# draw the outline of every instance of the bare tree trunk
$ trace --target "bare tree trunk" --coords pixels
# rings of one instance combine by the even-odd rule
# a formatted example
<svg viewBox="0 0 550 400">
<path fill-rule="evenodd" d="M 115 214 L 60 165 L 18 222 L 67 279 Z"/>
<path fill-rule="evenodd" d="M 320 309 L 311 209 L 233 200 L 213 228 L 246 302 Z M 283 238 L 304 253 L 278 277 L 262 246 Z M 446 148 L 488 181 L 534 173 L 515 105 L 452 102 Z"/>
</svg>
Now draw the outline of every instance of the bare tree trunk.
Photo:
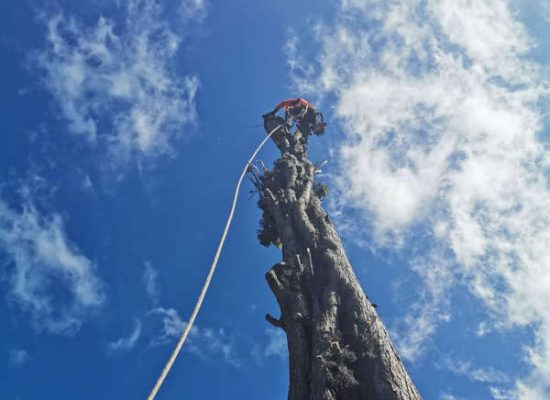
<svg viewBox="0 0 550 400">
<path fill-rule="evenodd" d="M 257 183 L 260 193 L 259 207 L 263 210 L 262 228 L 259 232 L 259 239 L 264 246 L 273 243 L 282 247 L 283 260 L 266 273 L 266 279 L 278 302 L 281 310 L 280 320 L 267 315 L 265 319 L 286 332 L 288 342 L 290 375 L 289 400 L 316 400 L 320 399 L 367 400 L 422 399 L 404 368 L 373 305 L 369 302 L 357 280 L 344 251 L 341 241 L 321 204 L 321 187 L 314 183 L 315 168 L 307 156 L 306 139 L 298 131 L 294 136 L 281 129 L 272 136 L 281 153 L 281 158 L 276 161 L 273 169 L 258 178 Z M 277 118 L 266 121 L 265 127 L 268 132 L 282 121 Z"/>
</svg>

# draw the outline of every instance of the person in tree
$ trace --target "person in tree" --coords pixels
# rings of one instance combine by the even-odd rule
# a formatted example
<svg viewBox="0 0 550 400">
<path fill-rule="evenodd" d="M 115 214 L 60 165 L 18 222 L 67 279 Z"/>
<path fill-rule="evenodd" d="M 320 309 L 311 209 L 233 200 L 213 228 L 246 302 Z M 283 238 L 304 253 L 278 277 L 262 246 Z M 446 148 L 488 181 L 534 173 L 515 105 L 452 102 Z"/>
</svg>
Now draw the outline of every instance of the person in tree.
<svg viewBox="0 0 550 400">
<path fill-rule="evenodd" d="M 281 102 L 270 112 L 263 116 L 264 118 L 272 118 L 283 108 L 285 112 L 285 120 L 289 130 L 295 122 L 299 131 L 306 136 L 312 133 L 319 135 L 323 134 L 326 126 L 322 114 L 315 109 L 308 101 L 302 98 L 292 98 Z"/>
</svg>

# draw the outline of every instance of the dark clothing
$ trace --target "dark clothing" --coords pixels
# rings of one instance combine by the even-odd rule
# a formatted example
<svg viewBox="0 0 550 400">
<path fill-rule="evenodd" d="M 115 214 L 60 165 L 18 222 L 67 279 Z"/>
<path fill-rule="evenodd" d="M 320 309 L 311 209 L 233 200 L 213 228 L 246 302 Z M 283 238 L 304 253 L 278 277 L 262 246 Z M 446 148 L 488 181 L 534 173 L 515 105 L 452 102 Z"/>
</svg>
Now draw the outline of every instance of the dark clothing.
<svg viewBox="0 0 550 400">
<path fill-rule="evenodd" d="M 297 124 L 298 129 L 305 135 L 309 135 L 311 134 L 316 122 L 316 111 L 311 107 L 310 107 L 303 116 L 302 118 L 298 119 Z"/>
</svg>

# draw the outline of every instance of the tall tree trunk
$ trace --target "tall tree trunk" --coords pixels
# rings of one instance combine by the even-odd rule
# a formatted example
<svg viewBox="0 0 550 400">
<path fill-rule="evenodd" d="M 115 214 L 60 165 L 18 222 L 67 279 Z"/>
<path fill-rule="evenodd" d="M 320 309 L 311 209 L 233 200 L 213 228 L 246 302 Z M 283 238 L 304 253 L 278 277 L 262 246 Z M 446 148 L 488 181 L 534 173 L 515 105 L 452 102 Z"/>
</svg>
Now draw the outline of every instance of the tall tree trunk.
<svg viewBox="0 0 550 400">
<path fill-rule="evenodd" d="M 258 238 L 264 246 L 273 243 L 282 247 L 282 260 L 267 272 L 266 279 L 279 304 L 281 312 L 280 320 L 267 315 L 265 319 L 286 332 L 288 342 L 290 377 L 288 400 L 367 400 L 422 399 L 404 368 L 374 307 L 368 300 L 360 286 L 348 260 L 339 237 L 321 205 L 322 187 L 314 183 L 315 168 L 307 156 L 307 138 L 298 133 L 290 134 L 281 128 L 271 137 L 281 152 L 281 158 L 276 161 L 272 170 L 267 171 L 256 181 L 260 194 L 259 206 L 264 211 Z M 280 118 L 266 120 L 265 127 L 268 132 L 281 122 Z"/>
</svg>

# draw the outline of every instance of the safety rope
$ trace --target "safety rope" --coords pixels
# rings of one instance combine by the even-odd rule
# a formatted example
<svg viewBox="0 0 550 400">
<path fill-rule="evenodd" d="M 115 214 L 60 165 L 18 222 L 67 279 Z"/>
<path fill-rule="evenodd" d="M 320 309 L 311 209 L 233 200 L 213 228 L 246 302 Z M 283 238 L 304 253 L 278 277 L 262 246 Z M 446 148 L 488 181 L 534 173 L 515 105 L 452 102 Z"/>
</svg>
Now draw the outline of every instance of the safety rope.
<svg viewBox="0 0 550 400">
<path fill-rule="evenodd" d="M 214 273 L 222 249 L 230 226 L 232 221 L 236 206 L 241 184 L 248 170 L 254 159 L 264 145 L 268 140 L 282 125 L 277 125 L 258 146 L 248 161 L 239 178 L 234 195 L 231 209 L 220 241 L 213 261 L 198 299 L 190 318 L 174 350 L 165 366 L 154 387 L 148 397 L 148 400 L 153 400 L 157 394 L 159 390 L 183 346 L 198 314 Z"/>
</svg>

